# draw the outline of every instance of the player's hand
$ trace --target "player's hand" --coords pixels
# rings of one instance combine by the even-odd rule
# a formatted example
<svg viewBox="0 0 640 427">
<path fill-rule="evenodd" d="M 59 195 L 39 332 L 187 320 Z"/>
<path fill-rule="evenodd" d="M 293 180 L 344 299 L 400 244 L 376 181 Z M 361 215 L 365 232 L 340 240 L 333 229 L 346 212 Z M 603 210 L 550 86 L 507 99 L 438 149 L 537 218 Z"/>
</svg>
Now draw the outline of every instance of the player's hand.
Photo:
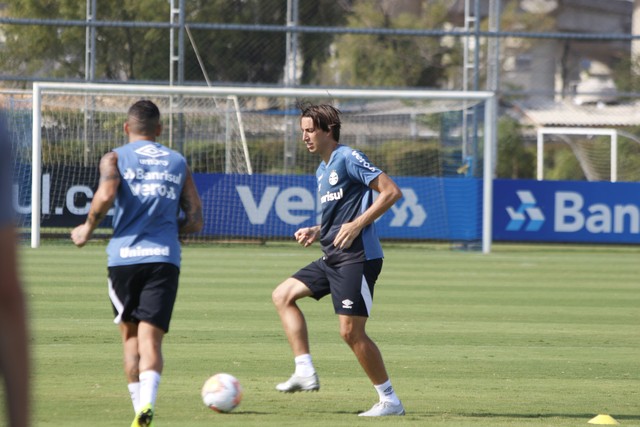
<svg viewBox="0 0 640 427">
<path fill-rule="evenodd" d="M 83 247 L 87 242 L 91 236 L 91 232 L 90 228 L 85 223 L 74 228 L 71 233 L 71 238 L 74 244 L 78 247 Z"/>
<path fill-rule="evenodd" d="M 294 236 L 297 242 L 305 247 L 309 246 L 316 240 L 319 233 L 319 227 L 305 227 L 297 230 L 294 234 Z"/>
<path fill-rule="evenodd" d="M 333 242 L 334 246 L 340 249 L 348 249 L 360 233 L 362 228 L 354 222 L 350 222 L 348 223 L 344 223 L 341 227 Z"/>
</svg>

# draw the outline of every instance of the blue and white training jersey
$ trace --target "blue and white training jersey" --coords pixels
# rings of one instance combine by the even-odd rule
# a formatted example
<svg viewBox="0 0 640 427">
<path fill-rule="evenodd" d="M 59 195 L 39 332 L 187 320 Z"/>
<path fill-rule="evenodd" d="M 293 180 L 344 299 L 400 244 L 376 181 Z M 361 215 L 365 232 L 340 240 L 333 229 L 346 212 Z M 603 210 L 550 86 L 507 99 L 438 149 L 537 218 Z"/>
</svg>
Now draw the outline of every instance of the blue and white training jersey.
<svg viewBox="0 0 640 427">
<path fill-rule="evenodd" d="M 362 152 L 343 145 L 339 145 L 332 153 L 328 164 L 322 161 L 317 170 L 316 175 L 318 186 L 319 199 L 322 207 L 321 232 L 320 240 L 325 260 L 329 264 L 334 266 L 374 259 L 382 258 L 383 254 L 374 223 L 364 228 L 361 233 L 353 242 L 350 248 L 342 250 L 335 248 L 333 242 L 342 224 L 352 221 L 362 214 L 373 202 L 373 190 L 369 187 L 369 183 L 381 174 L 381 170 L 374 166 Z"/>
<path fill-rule="evenodd" d="M 127 144 L 114 150 L 119 158 L 117 162 L 121 180 L 114 206 L 113 226 L 114 232 L 107 249 L 108 259 L 108 266 L 114 266 L 161 262 L 173 264 L 180 268 L 181 251 L 178 233 L 178 219 L 180 197 L 186 177 L 187 169 L 186 161 L 182 155 L 156 142 L 142 140 Z"/>
</svg>

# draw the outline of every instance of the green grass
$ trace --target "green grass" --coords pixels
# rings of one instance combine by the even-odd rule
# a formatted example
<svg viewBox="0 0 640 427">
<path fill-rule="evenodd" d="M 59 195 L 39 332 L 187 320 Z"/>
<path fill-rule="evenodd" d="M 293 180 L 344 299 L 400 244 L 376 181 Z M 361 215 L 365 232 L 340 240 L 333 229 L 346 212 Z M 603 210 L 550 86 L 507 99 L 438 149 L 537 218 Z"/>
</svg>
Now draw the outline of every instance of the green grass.
<svg viewBox="0 0 640 427">
<path fill-rule="evenodd" d="M 406 408 L 407 416 L 395 419 L 360 419 L 355 414 L 370 407 L 378 397 L 348 348 L 339 337 L 337 320 L 329 300 L 300 302 L 309 324 L 312 352 L 322 385 L 321 392 L 289 395 L 277 393 L 273 385 L 287 378 L 293 367 L 291 353 L 270 299 L 272 289 L 283 279 L 319 254 L 317 248 L 304 249 L 287 243 L 262 246 L 238 245 L 191 246 L 184 248 L 180 289 L 170 332 L 164 341 L 165 368 L 157 403 L 156 427 L 239 426 L 368 426 L 372 425 L 433 426 L 584 426 L 596 414 L 610 414 L 625 426 L 640 425 L 640 249 L 632 247 L 533 246 L 495 245 L 493 254 L 458 252 L 426 245 L 386 245 L 386 263 L 378 283 L 368 331 L 383 353 L 393 383 Z M 38 249 L 22 249 L 23 275 L 30 303 L 34 366 L 35 426 L 128 426 L 133 416 L 121 364 L 121 345 L 106 294 L 106 258 L 103 244 L 93 244 L 80 250 L 70 245 L 45 245 Z M 244 400 L 233 414 L 217 414 L 203 406 L 199 397 L 200 386 L 209 375 L 222 371 L 236 375 L 245 388 Z"/>
</svg>

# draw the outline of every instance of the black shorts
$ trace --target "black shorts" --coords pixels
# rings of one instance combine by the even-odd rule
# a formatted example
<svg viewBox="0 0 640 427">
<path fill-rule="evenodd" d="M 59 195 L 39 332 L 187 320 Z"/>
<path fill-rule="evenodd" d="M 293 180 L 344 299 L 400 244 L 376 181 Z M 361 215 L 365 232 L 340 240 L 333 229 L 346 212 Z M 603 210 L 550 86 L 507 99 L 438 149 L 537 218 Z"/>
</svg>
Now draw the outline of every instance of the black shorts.
<svg viewBox="0 0 640 427">
<path fill-rule="evenodd" d="M 331 293 L 335 314 L 360 316 L 369 317 L 373 300 L 374 286 L 382 268 L 382 259 L 377 259 L 334 267 L 328 265 L 321 257 L 295 273 L 292 277 L 304 283 L 312 291 L 312 297 L 318 300 Z"/>
<path fill-rule="evenodd" d="M 118 324 L 122 321 L 136 323 L 145 321 L 168 332 L 172 313 L 177 294 L 179 273 L 179 268 L 173 264 L 165 263 L 149 263 L 121 266 L 108 267 L 108 273 L 109 295 L 115 316 L 114 323 Z"/>
</svg>

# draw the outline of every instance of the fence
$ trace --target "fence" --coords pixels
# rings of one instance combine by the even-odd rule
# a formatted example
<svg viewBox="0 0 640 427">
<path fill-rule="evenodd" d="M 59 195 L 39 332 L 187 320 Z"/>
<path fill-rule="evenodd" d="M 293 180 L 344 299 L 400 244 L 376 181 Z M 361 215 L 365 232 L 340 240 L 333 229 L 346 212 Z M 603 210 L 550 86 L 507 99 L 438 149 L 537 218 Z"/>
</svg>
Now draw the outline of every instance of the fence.
<svg viewBox="0 0 640 427">
<path fill-rule="evenodd" d="M 640 181 L 640 116 L 637 103 L 640 81 L 634 54 L 638 36 L 631 35 L 632 1 L 597 2 L 585 0 L 565 1 L 552 11 L 524 10 L 520 2 L 505 0 L 470 1 L 471 9 L 461 7 L 461 1 L 342 1 L 252 0 L 217 2 L 197 5 L 193 2 L 148 0 L 121 5 L 95 0 L 86 0 L 73 8 L 37 9 L 33 1 L 7 3 L 0 25 L 4 38 L 0 64 L 1 101 L 18 123 L 30 123 L 30 86 L 35 81 L 201 86 L 390 88 L 456 90 L 483 90 L 488 88 L 497 93 L 500 104 L 495 175 L 500 178 L 534 178 L 542 172 L 546 180 L 608 181 L 614 168 L 617 181 Z M 468 109 L 458 126 L 463 149 L 451 163 L 455 169 L 467 167 L 468 151 L 479 145 L 482 129 L 477 109 Z M 546 136 L 543 155 L 535 150 L 540 128 L 585 128 L 584 133 Z M 609 129 L 618 136 L 614 155 L 609 138 L 588 132 L 589 128 Z M 427 146 L 435 135 L 416 135 L 415 143 Z M 545 159 L 537 166 L 536 157 Z M 26 95 L 15 89 L 27 89 Z"/>
</svg>

